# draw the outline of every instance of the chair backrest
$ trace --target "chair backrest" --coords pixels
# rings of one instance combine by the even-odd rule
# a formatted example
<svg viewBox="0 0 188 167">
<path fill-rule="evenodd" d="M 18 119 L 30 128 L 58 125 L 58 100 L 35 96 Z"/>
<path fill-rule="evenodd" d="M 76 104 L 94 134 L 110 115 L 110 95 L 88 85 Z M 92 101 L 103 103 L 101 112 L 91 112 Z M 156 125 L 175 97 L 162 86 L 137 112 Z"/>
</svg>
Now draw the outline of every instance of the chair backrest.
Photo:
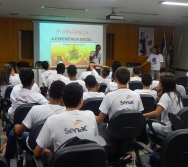
<svg viewBox="0 0 188 167">
<path fill-rule="evenodd" d="M 41 120 L 34 124 L 30 131 L 28 139 L 28 144 L 31 150 L 34 150 L 37 145 L 36 140 L 44 124 L 46 120 L 46 119 L 42 120 Z"/>
<path fill-rule="evenodd" d="M 153 111 L 155 108 L 155 98 L 154 100 L 153 96 L 145 94 L 140 94 L 140 95 L 144 109 L 145 110 L 141 113 L 147 113 Z"/>
<path fill-rule="evenodd" d="M 49 167 L 56 167 L 61 166 L 74 167 L 78 166 L 79 167 L 106 167 L 106 153 L 103 147 L 97 144 L 93 143 L 89 144 L 84 144 L 71 146 L 63 148 L 62 148 L 57 152 L 54 154 L 49 165 Z"/>
<path fill-rule="evenodd" d="M 182 95 L 182 99 L 183 107 L 188 107 L 188 95 L 184 95 L 183 97 Z"/>
<path fill-rule="evenodd" d="M 0 157 L 0 167 L 8 167 L 8 164 L 5 158 L 1 156 Z"/>
<path fill-rule="evenodd" d="M 98 90 L 98 92 L 105 92 L 107 85 L 105 84 L 100 84 L 100 86 Z"/>
<path fill-rule="evenodd" d="M 111 118 L 108 125 L 107 130 L 108 134 L 113 138 L 123 139 L 128 138 L 135 138 L 140 135 L 143 129 L 144 123 L 144 118 L 142 113 L 141 112 L 126 110 L 122 110 L 117 112 L 111 117 Z"/>
<path fill-rule="evenodd" d="M 188 137 L 188 129 L 180 129 L 182 130 L 177 130 L 173 132 L 169 135 L 168 135 L 161 148 L 160 156 L 161 160 L 162 166 L 173 167 L 187 167 L 188 165 L 188 143 L 187 145 Z"/>
<path fill-rule="evenodd" d="M 185 87 L 186 89 L 187 85 L 187 76 L 186 75 L 184 76 L 178 76 L 176 79 L 176 83 L 179 85 L 181 85 Z"/>
<path fill-rule="evenodd" d="M 42 66 L 42 61 L 36 61 L 35 66 L 35 68 L 41 68 Z"/>
<path fill-rule="evenodd" d="M 182 121 L 180 117 L 172 113 L 168 113 L 168 116 L 170 121 L 172 125 L 172 130 L 177 130 L 186 128 L 186 126 L 184 122 Z"/>
<path fill-rule="evenodd" d="M 17 66 L 20 67 L 29 67 L 29 62 L 27 62 L 21 61 L 17 63 Z"/>
<path fill-rule="evenodd" d="M 143 89 L 143 84 L 142 86 L 141 81 L 131 81 L 127 84 L 129 84 L 129 89 L 133 90 L 133 91 L 137 89 Z"/>
<path fill-rule="evenodd" d="M 38 105 L 36 103 L 32 103 L 30 104 L 26 104 L 20 105 L 20 106 L 16 108 L 13 119 L 13 123 L 16 124 L 21 124 L 22 122 L 23 121 L 30 110 L 34 105 Z"/>
<path fill-rule="evenodd" d="M 12 91 L 14 86 L 8 86 L 5 92 L 5 98 L 10 98 L 10 95 Z"/>
<path fill-rule="evenodd" d="M 185 124 L 188 129 L 188 107 L 185 107 L 181 109 L 177 114 Z"/>
<path fill-rule="evenodd" d="M 84 101 L 83 105 L 81 109 L 82 110 L 89 110 L 93 111 L 93 113 L 97 116 L 99 113 L 99 108 L 101 103 L 103 99 L 104 98 L 91 98 L 84 100 Z"/>
</svg>

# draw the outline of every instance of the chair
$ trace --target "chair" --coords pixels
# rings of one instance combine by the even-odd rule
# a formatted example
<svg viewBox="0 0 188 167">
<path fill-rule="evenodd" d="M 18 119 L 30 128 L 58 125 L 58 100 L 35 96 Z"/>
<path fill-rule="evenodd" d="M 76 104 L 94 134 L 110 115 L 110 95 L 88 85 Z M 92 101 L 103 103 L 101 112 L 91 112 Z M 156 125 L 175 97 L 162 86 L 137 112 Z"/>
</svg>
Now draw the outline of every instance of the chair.
<svg viewBox="0 0 188 167">
<path fill-rule="evenodd" d="M 147 113 L 152 111 L 155 110 L 156 105 L 155 104 L 155 98 L 154 100 L 153 96 L 145 94 L 140 94 L 140 95 L 144 109 L 145 110 L 141 113 Z"/>
<path fill-rule="evenodd" d="M 181 117 L 180 118 L 184 123 L 187 128 L 188 126 L 188 107 L 185 107 L 181 109 L 177 114 L 177 116 Z"/>
<path fill-rule="evenodd" d="M 120 163 L 121 165 L 125 165 L 125 162 L 119 162 L 119 158 L 117 159 L 113 159 L 114 155 L 124 154 L 129 151 L 133 150 L 133 144 L 136 140 L 136 136 L 137 137 L 141 134 L 144 124 L 144 118 L 142 113 L 140 112 L 125 110 L 120 110 L 122 111 L 117 111 L 111 118 L 107 127 L 99 127 L 99 134 L 104 138 L 106 142 L 106 146 L 104 146 L 105 149 L 108 154 L 108 162 L 113 164 L 114 163 Z"/>
<path fill-rule="evenodd" d="M 98 116 L 100 111 L 99 110 L 100 105 L 103 99 L 104 98 L 90 98 L 85 100 L 84 101 L 83 105 L 81 109 L 82 110 L 89 110 L 93 111 L 93 113 L 97 116 Z"/>
<path fill-rule="evenodd" d="M 48 166 L 49 167 L 56 167 L 60 166 L 71 167 L 77 167 L 75 166 L 82 167 L 106 167 L 106 153 L 103 147 L 98 144 L 94 143 L 89 143 L 91 144 L 85 144 L 70 146 L 63 148 L 62 148 L 55 153 L 52 158 Z M 40 161 L 34 158 L 34 160 L 36 164 L 37 167 L 41 167 L 43 166 L 42 163 L 39 164 Z"/>
<path fill-rule="evenodd" d="M 185 129 L 186 127 L 185 123 L 182 121 L 180 117 L 174 114 L 170 113 L 168 113 L 168 116 L 170 121 L 172 125 L 172 129 L 173 131 L 181 129 Z"/>
<path fill-rule="evenodd" d="M 188 156 L 188 147 L 187 143 L 188 139 L 188 130 L 186 129 L 181 129 L 183 130 L 179 130 L 175 131 L 168 135 L 163 144 L 161 147 L 161 149 L 159 155 L 159 167 L 187 167 L 188 165 L 188 160 L 187 162 Z M 150 154 L 152 151 L 152 150 L 142 143 L 138 142 L 136 143 L 135 144 L 135 151 L 137 159 L 137 167 L 152 167 L 152 166 L 149 161 L 150 159 L 149 154 L 146 154 L 141 156 L 139 153 L 139 148 L 142 147 L 148 151 Z"/>
<path fill-rule="evenodd" d="M 1 156 L 0 157 L 0 167 L 8 167 L 8 164 L 5 158 Z"/>
<path fill-rule="evenodd" d="M 98 92 L 105 92 L 105 91 L 107 87 L 107 85 L 105 84 L 100 84 L 100 86 L 98 90 Z"/>
<path fill-rule="evenodd" d="M 4 126 L 4 120 L 5 122 L 8 118 L 8 110 L 11 105 L 10 96 L 11 93 L 14 86 L 8 86 L 5 92 L 5 97 L 1 99 L 1 103 L 2 113 L 2 118 L 1 116 L 2 120 L 2 126 Z"/>
<path fill-rule="evenodd" d="M 29 62 L 27 62 L 21 61 L 17 63 L 17 66 L 20 67 L 29 67 Z"/>
<path fill-rule="evenodd" d="M 137 89 L 143 89 L 143 86 L 140 81 L 131 81 L 127 84 L 129 84 L 129 89 L 131 89 L 133 91 Z"/>
<path fill-rule="evenodd" d="M 179 85 L 181 85 L 185 87 L 186 89 L 187 85 L 187 76 L 180 76 L 176 78 L 176 83 Z"/>
<path fill-rule="evenodd" d="M 183 107 L 188 107 L 188 95 L 184 95 L 186 96 L 182 96 L 182 99 Z"/>
<path fill-rule="evenodd" d="M 41 68 L 42 66 L 42 61 L 36 61 L 35 66 L 35 68 Z"/>
</svg>

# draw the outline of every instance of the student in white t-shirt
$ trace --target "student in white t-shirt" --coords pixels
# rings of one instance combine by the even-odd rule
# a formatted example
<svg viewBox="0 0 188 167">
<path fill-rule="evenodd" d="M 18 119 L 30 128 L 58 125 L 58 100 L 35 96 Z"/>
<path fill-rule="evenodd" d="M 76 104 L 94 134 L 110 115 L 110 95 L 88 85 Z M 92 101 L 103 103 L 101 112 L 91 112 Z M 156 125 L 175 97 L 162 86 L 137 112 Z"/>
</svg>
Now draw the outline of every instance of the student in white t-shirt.
<svg viewBox="0 0 188 167">
<path fill-rule="evenodd" d="M 160 48 L 157 46 L 153 46 L 153 54 L 150 55 L 146 62 L 143 63 L 140 67 L 144 66 L 145 65 L 149 62 L 151 63 L 151 75 L 153 80 L 158 80 L 158 73 L 160 69 L 160 67 L 162 67 L 164 63 L 164 60 L 162 54 L 160 54 Z"/>
<path fill-rule="evenodd" d="M 131 110 L 136 111 L 140 111 L 140 112 L 144 110 L 141 99 L 138 93 L 135 92 L 127 88 L 127 83 L 129 82 L 130 78 L 130 73 L 128 69 L 124 67 L 121 67 L 117 69 L 115 75 L 115 79 L 117 83 L 118 87 L 118 89 L 114 91 L 107 94 L 104 98 L 99 108 L 100 112 L 99 116 L 97 117 L 96 118 L 97 122 L 100 123 L 101 123 L 108 113 L 109 118 L 111 118 L 114 113 L 123 109 Z"/>
<path fill-rule="evenodd" d="M 165 123 L 167 125 L 165 126 L 158 123 L 152 123 L 152 125 L 155 131 L 159 134 L 163 136 L 167 136 L 171 131 L 172 133 L 171 124 L 171 123 L 168 117 L 168 113 L 178 114 L 179 110 L 183 108 L 181 97 L 181 95 L 176 89 L 176 82 L 175 75 L 171 73 L 162 73 L 160 74 L 160 78 L 159 85 L 161 86 L 162 90 L 162 95 L 158 103 L 156 110 L 145 114 L 144 115 L 145 118 L 156 117 L 160 115 L 161 115 L 161 122 Z M 153 138 L 149 138 L 151 148 L 154 148 L 156 143 L 151 139 Z M 150 129 L 147 125 L 147 134 L 150 130 Z"/>
<path fill-rule="evenodd" d="M 66 107 L 66 111 L 60 114 L 51 116 L 48 118 L 40 132 L 40 133 L 36 141 L 38 145 L 36 147 L 34 151 L 34 156 L 38 157 L 39 156 L 45 155 L 49 156 L 53 155 L 51 151 L 46 149 L 48 147 L 53 143 L 54 149 L 55 152 L 61 145 L 62 144 L 69 139 L 76 136 L 82 139 L 88 139 L 92 140 L 98 133 L 97 123 L 96 122 L 95 117 L 92 111 L 80 111 L 80 109 L 83 104 L 83 98 L 82 100 L 83 92 L 83 88 L 77 83 L 71 83 L 67 85 L 66 85 L 64 89 L 63 90 L 63 100 Z M 51 137 L 48 136 L 53 136 Z"/>
<path fill-rule="evenodd" d="M 41 120 L 45 119 L 50 116 L 56 114 L 58 114 L 64 112 L 66 108 L 63 106 L 59 106 L 63 104 L 62 93 L 65 86 L 65 84 L 61 81 L 54 81 L 51 86 L 49 91 L 50 101 L 49 99 L 49 104 L 43 105 L 39 105 L 33 106 L 23 121 L 21 125 L 19 124 L 14 125 L 14 131 L 15 132 L 11 131 L 10 132 L 8 136 L 8 139 L 6 147 L 5 158 L 7 159 L 8 163 L 10 159 L 14 158 L 16 151 L 16 140 L 14 134 L 14 133 L 19 136 L 22 135 L 23 137 L 23 139 L 20 144 L 25 148 L 23 149 L 27 149 L 26 144 L 26 138 L 27 138 L 29 134 L 28 132 L 23 132 L 27 129 L 31 129 L 34 125 L 36 123 Z"/>
<path fill-rule="evenodd" d="M 41 80 L 43 87 L 47 87 L 47 83 L 46 85 L 48 77 L 52 74 L 56 74 L 58 72 L 54 70 L 51 70 L 49 63 L 47 61 L 43 61 L 41 64 L 42 68 L 45 70 L 42 74 L 41 72 Z"/>
<path fill-rule="evenodd" d="M 139 67 L 134 67 L 133 70 L 133 77 L 130 78 L 130 81 L 141 81 L 141 76 L 140 78 L 141 72 L 141 68 Z"/>
<path fill-rule="evenodd" d="M 11 119 L 13 118 L 16 108 L 22 104 L 33 103 L 43 104 L 47 104 L 48 102 L 40 93 L 32 91 L 31 88 L 33 86 L 34 82 L 34 72 L 30 69 L 28 69 L 24 68 L 20 70 L 20 75 L 19 73 L 20 79 L 22 84 L 15 85 L 11 93 L 10 98 L 11 102 L 12 102 L 11 106 L 8 111 L 8 113 Z"/>
<path fill-rule="evenodd" d="M 67 73 L 69 77 L 70 81 L 70 83 L 75 82 L 79 83 L 83 88 L 83 91 L 86 92 L 87 90 L 86 85 L 85 87 L 85 82 L 81 80 L 77 80 L 76 76 L 77 72 L 77 69 L 75 65 L 69 65 L 67 69 Z"/>
<path fill-rule="evenodd" d="M 5 92 L 8 86 L 13 86 L 19 84 L 20 84 L 20 80 L 19 77 L 14 76 L 15 72 L 14 69 L 11 64 L 5 64 L 2 69 L 0 75 L 0 83 L 1 93 L 1 97 L 4 98 L 5 94 Z"/>
<path fill-rule="evenodd" d="M 90 65 L 91 75 L 92 75 L 94 76 L 99 84 L 104 83 L 102 84 L 107 84 L 112 80 L 108 77 L 110 72 L 110 71 L 109 67 L 98 64 L 90 63 L 89 67 Z M 97 67 L 101 67 L 102 69 L 100 75 L 98 73 L 95 69 Z"/>
<path fill-rule="evenodd" d="M 102 92 L 98 92 L 98 90 L 100 86 L 96 80 L 96 78 L 92 75 L 88 75 L 85 80 L 86 87 L 88 91 L 89 92 L 84 92 L 83 95 L 83 100 L 85 100 L 89 98 L 103 97 L 102 98 L 106 95 Z"/>
<path fill-rule="evenodd" d="M 141 82 L 143 86 L 143 89 L 139 89 L 133 90 L 139 94 L 148 94 L 152 96 L 153 96 L 153 97 L 155 100 L 156 102 L 157 98 L 157 92 L 154 90 L 150 90 L 150 86 L 152 82 L 152 78 L 150 74 L 143 74 L 141 78 Z"/>
<path fill-rule="evenodd" d="M 49 89 L 53 81 L 54 82 L 56 80 L 60 80 L 64 82 L 66 85 L 70 83 L 70 79 L 64 76 L 63 75 L 65 71 L 65 65 L 63 63 L 59 63 L 56 68 L 57 74 L 52 74 L 48 77 L 46 85 L 47 85 L 48 89 Z"/>
</svg>

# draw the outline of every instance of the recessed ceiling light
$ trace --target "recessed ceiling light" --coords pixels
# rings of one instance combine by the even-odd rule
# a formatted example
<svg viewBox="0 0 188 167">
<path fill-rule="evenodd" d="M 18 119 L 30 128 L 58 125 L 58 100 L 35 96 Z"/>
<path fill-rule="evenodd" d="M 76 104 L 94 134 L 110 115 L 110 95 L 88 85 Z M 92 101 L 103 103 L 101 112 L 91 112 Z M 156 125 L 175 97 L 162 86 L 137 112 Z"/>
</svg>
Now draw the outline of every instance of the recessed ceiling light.
<svg viewBox="0 0 188 167">
<path fill-rule="evenodd" d="M 88 9 L 84 9 L 85 12 L 88 12 L 90 10 Z"/>
<path fill-rule="evenodd" d="M 45 6 L 41 6 L 40 8 L 45 8 Z"/>
<path fill-rule="evenodd" d="M 171 2 L 167 1 L 165 2 L 161 2 L 161 4 L 168 5 L 173 5 L 184 6 L 188 6 L 188 3 L 184 3 L 176 2 Z"/>
</svg>

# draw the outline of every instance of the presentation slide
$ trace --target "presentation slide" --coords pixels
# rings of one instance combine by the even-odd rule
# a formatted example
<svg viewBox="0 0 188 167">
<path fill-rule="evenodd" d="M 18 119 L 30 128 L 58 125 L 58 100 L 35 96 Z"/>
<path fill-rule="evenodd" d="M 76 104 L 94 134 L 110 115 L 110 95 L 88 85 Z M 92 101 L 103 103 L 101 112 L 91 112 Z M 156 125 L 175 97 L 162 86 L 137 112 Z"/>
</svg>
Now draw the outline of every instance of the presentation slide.
<svg viewBox="0 0 188 167">
<path fill-rule="evenodd" d="M 97 44 L 101 45 L 101 49 L 100 53 L 104 56 L 104 42 L 106 42 L 104 36 L 104 25 L 82 24 L 70 24 L 66 23 L 43 22 L 39 22 L 33 28 L 38 29 L 38 33 L 35 33 L 34 38 L 38 35 L 38 48 L 36 42 L 35 47 L 35 61 L 39 60 L 42 61 L 48 61 L 52 67 L 56 67 L 58 63 L 62 62 L 67 66 L 71 64 L 75 64 L 77 66 L 87 66 L 89 63 L 90 52 L 95 51 L 95 47 Z M 103 63 L 103 57 L 100 62 Z"/>
</svg>

